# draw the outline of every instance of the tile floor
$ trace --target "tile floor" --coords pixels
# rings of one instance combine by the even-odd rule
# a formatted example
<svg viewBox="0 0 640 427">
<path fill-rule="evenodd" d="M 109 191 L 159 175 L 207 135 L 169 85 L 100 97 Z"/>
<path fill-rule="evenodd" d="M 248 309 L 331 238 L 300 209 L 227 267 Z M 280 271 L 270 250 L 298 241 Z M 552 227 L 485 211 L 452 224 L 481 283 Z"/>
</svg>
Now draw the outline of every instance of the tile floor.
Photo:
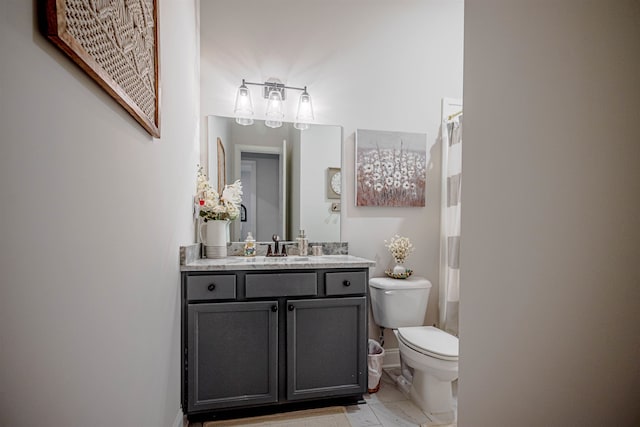
<svg viewBox="0 0 640 427">
<path fill-rule="evenodd" d="M 385 371 L 382 377 L 380 390 L 374 394 L 364 394 L 366 404 L 347 406 L 347 415 L 352 427 L 409 427 L 432 426 L 455 427 L 455 424 L 443 423 L 431 419 L 416 406 L 396 385 L 392 377 L 397 376 L 399 369 L 390 371 L 390 374 Z M 457 406 L 456 392 L 454 387 L 454 401 Z"/>
<path fill-rule="evenodd" d="M 393 378 L 398 373 L 399 369 L 383 373 L 381 381 L 381 387 L 377 393 L 364 395 L 366 403 L 358 405 L 346 406 L 347 416 L 352 427 L 423 427 L 432 426 L 455 427 L 456 424 L 441 423 L 436 420 L 432 420 L 424 413 L 397 387 Z M 189 427 L 201 427 L 201 423 L 191 423 Z M 454 404 L 457 404 L 455 384 L 454 382 Z"/>
</svg>

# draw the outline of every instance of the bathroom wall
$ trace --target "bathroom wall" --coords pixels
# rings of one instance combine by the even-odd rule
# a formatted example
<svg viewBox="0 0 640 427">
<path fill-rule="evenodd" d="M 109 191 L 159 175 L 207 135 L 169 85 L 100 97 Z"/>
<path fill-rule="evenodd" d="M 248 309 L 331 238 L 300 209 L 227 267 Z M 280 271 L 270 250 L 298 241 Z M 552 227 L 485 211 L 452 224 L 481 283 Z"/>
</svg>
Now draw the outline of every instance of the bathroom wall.
<svg viewBox="0 0 640 427">
<path fill-rule="evenodd" d="M 462 98 L 463 2 L 448 0 L 406 0 L 400 3 L 380 0 L 275 1 L 247 0 L 209 0 L 201 3 L 201 115 L 214 114 L 232 116 L 236 90 L 243 78 L 260 83 L 274 76 L 291 86 L 307 85 L 312 98 L 318 123 L 343 125 L 343 185 L 341 237 L 350 244 L 350 253 L 378 261 L 372 275 L 381 275 L 392 259 L 383 242 L 396 233 L 410 237 L 417 248 L 407 262 L 416 274 L 429 278 L 434 284 L 426 320 L 431 325 L 437 318 L 440 206 L 440 148 L 436 142 L 441 118 L 441 99 L 445 97 Z M 427 195 L 427 206 L 423 208 L 376 208 L 354 207 L 354 134 L 358 128 L 427 133 L 429 160 Z M 285 119 L 293 122 L 298 92 L 291 92 L 293 101 L 286 102 Z M 262 102 L 254 95 L 256 115 L 264 114 Z M 370 327 L 371 336 L 378 336 L 377 328 Z M 389 346 L 395 346 L 393 337 L 388 336 Z"/>
<path fill-rule="evenodd" d="M 340 167 L 341 139 L 341 128 L 336 126 L 314 126 L 301 133 L 300 156 L 300 180 L 304 182 L 304 191 L 299 192 L 300 219 L 293 229 L 296 237 L 300 229 L 305 230 L 307 236 L 324 236 L 321 240 L 333 242 L 340 241 L 340 213 L 331 212 L 331 202 L 339 200 L 327 198 L 327 167 Z"/>
<path fill-rule="evenodd" d="M 459 423 L 460 427 L 554 426 L 640 426 L 640 165 L 640 6 L 637 1 L 579 1 L 465 1 L 464 99 L 465 103 L 464 202 L 462 212 L 460 338 Z"/>
<path fill-rule="evenodd" d="M 159 0 L 162 98 L 161 109 L 161 139 L 153 139 L 136 121 L 68 58 L 37 31 L 35 1 L 3 0 L 0 9 L 0 234 L 0 426 L 180 426 L 179 245 L 193 242 L 192 202 L 199 148 L 199 57 L 196 2 L 192 0 Z"/>
</svg>

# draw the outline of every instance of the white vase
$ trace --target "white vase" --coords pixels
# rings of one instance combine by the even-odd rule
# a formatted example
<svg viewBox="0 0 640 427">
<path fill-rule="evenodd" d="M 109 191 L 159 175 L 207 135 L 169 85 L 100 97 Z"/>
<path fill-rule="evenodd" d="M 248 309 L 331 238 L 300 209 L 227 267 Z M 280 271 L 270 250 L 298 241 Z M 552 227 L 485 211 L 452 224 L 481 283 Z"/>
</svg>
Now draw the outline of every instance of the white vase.
<svg viewBox="0 0 640 427">
<path fill-rule="evenodd" d="M 391 272 L 395 275 L 403 275 L 405 274 L 407 270 L 406 268 L 401 262 L 397 261 L 393 268 Z"/>
<path fill-rule="evenodd" d="M 227 229 L 230 222 L 229 220 L 210 220 L 201 224 L 200 229 L 200 237 L 205 249 L 205 256 L 208 258 L 225 258 L 227 255 Z M 203 226 L 205 230 L 203 234 Z"/>
</svg>

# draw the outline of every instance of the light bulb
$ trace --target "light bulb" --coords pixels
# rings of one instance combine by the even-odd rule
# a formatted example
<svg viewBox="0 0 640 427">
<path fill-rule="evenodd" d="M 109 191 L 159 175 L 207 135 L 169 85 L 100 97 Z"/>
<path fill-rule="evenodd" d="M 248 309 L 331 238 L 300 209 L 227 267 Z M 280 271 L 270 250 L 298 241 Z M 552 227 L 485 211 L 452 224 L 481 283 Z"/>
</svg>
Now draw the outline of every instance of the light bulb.
<svg viewBox="0 0 640 427">
<path fill-rule="evenodd" d="M 283 109 L 282 95 L 279 90 L 273 89 L 269 92 L 267 103 L 267 108 L 265 116 L 266 116 L 265 125 L 272 128 L 277 128 L 282 126 L 282 120 L 284 116 Z"/>
<path fill-rule="evenodd" d="M 314 116 L 311 98 L 307 92 L 305 86 L 305 89 L 301 95 L 299 100 L 297 113 L 296 118 L 294 125 L 295 128 L 301 130 L 305 130 L 309 128 L 309 123 L 314 120 Z"/>
<path fill-rule="evenodd" d="M 242 85 L 238 88 L 235 105 L 234 112 L 235 117 L 236 115 L 236 122 L 239 124 L 244 126 L 253 124 L 253 109 L 250 91 L 245 84 L 243 79 Z"/>
</svg>

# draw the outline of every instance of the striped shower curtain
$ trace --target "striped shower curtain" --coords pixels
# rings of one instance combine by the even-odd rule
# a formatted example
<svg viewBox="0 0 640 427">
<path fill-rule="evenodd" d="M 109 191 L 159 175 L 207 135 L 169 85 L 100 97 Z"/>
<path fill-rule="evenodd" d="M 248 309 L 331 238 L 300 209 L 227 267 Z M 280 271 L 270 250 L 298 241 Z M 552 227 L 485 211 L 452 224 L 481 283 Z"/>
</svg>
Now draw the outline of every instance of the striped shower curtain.
<svg viewBox="0 0 640 427">
<path fill-rule="evenodd" d="M 462 133 L 462 115 L 458 115 L 455 119 L 443 122 L 441 131 L 442 137 L 442 194 L 441 223 L 440 268 L 439 311 L 440 315 L 440 328 L 454 335 L 458 336 L 458 318 L 460 273 L 459 266 L 460 231 L 461 194 Z"/>
</svg>

